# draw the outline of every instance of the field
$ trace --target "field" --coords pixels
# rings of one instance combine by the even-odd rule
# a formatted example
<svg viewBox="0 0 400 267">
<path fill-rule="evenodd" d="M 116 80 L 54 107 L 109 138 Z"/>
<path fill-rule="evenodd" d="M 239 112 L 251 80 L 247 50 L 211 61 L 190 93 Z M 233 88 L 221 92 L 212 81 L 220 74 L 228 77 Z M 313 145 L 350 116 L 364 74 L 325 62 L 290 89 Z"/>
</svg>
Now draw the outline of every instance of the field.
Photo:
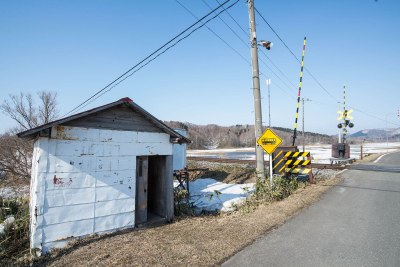
<svg viewBox="0 0 400 267">
<path fill-rule="evenodd" d="M 255 159 L 254 148 L 236 148 L 232 149 L 224 149 L 202 150 L 188 150 L 186 154 L 190 157 L 204 157 L 217 158 L 240 159 L 253 160 Z M 310 151 L 314 163 L 330 163 L 331 153 L 331 144 L 317 144 L 315 145 L 305 145 L 305 151 Z M 393 142 L 391 143 L 365 143 L 362 145 L 363 149 L 363 155 L 377 154 L 384 153 L 392 152 L 400 149 L 400 142 Z M 351 152 L 350 156 L 355 159 L 360 159 L 361 145 L 359 144 L 357 145 L 351 145 Z M 264 159 L 268 161 L 268 155 L 264 155 Z M 302 148 L 300 145 L 299 148 L 302 152 Z"/>
</svg>

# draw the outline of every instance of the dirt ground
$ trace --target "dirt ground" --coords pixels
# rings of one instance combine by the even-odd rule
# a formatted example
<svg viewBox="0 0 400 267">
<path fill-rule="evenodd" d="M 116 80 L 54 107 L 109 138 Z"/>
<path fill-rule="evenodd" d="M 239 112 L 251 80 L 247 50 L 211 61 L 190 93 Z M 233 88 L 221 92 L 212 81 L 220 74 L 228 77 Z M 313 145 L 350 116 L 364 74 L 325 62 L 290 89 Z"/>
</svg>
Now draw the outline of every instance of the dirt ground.
<svg viewBox="0 0 400 267">
<path fill-rule="evenodd" d="M 237 212 L 216 216 L 208 216 L 183 218 L 171 224 L 152 228 L 126 231 L 106 236 L 87 238 L 66 249 L 53 254 L 40 262 L 36 263 L 35 266 L 142 266 L 211 266 L 218 265 L 264 234 L 282 224 L 290 218 L 319 199 L 331 186 L 340 182 L 340 178 L 334 178 L 320 180 L 315 184 L 299 190 L 285 200 L 259 207 L 251 213 Z"/>
<path fill-rule="evenodd" d="M 217 163 L 213 162 L 193 161 L 188 161 L 188 165 L 190 180 L 194 180 L 200 178 L 212 178 L 220 182 L 227 183 L 235 183 L 239 184 L 248 183 L 255 183 L 256 181 L 255 168 L 251 167 L 247 164 L 231 163 Z M 198 171 L 192 171 L 196 169 Z"/>
<path fill-rule="evenodd" d="M 385 153 L 380 153 L 378 154 L 371 154 L 367 156 L 363 157 L 363 158 L 361 161 L 360 159 L 356 161 L 356 163 L 360 163 L 371 162 L 375 160 L 379 157 Z"/>
</svg>

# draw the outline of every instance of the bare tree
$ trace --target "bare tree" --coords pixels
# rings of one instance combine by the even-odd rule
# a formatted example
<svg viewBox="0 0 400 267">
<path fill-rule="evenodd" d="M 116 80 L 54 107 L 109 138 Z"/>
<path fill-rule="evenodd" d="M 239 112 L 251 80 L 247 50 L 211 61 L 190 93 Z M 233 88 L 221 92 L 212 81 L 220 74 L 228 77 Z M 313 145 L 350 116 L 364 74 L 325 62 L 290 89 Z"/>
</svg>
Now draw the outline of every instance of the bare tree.
<svg viewBox="0 0 400 267">
<path fill-rule="evenodd" d="M 29 179 L 30 175 L 31 162 L 33 149 L 33 141 L 18 138 L 15 134 L 20 131 L 30 129 L 49 122 L 57 118 L 58 114 L 57 103 L 57 92 L 41 91 L 37 93 L 37 95 L 39 104 L 37 106 L 34 99 L 30 93 L 26 94 L 22 93 L 16 95 L 12 95 L 0 105 L 0 109 L 17 123 L 17 127 L 12 128 L 6 133 L 0 136 L 0 171 L 4 172 L 7 178 L 18 178 Z"/>
<path fill-rule="evenodd" d="M 58 111 L 56 98 L 57 98 L 57 92 L 41 91 L 38 94 L 40 101 L 41 99 L 41 104 L 39 107 L 39 112 L 38 116 L 39 118 L 40 124 L 48 123 L 48 122 L 52 121 L 58 117 Z"/>
<path fill-rule="evenodd" d="M 35 105 L 35 101 L 30 93 L 25 94 L 21 93 L 18 95 L 10 95 L 10 100 L 4 100 L 0 107 L 3 112 L 11 118 L 18 123 L 19 128 L 26 130 L 35 127 L 53 120 L 58 116 L 57 101 L 56 102 L 57 94 L 58 93 L 46 91 L 41 91 L 37 94 L 40 102 L 38 106 Z"/>
<path fill-rule="evenodd" d="M 7 178 L 16 178 L 29 179 L 31 166 L 32 152 L 33 145 L 31 140 L 24 140 L 19 138 L 15 135 L 7 133 L 0 136 L 0 170 L 5 173 Z"/>
</svg>

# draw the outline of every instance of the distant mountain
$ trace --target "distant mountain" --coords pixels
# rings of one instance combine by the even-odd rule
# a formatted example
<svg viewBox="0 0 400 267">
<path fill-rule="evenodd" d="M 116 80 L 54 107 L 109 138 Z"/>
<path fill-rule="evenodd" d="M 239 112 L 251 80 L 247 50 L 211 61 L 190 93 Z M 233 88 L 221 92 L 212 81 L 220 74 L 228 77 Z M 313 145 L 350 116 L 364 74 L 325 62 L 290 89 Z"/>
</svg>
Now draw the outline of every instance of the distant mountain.
<svg viewBox="0 0 400 267">
<path fill-rule="evenodd" d="M 207 125 L 198 125 L 190 123 L 185 123 L 174 121 L 166 121 L 165 123 L 169 126 L 176 129 L 177 128 L 184 129 L 188 131 L 189 138 L 194 142 L 188 146 L 191 149 L 202 149 L 225 148 L 248 147 L 253 146 L 255 142 L 254 131 L 254 125 L 245 125 L 221 126 L 213 124 Z M 305 132 L 305 144 L 312 144 L 319 143 L 328 144 L 333 142 L 334 138 L 330 136 L 311 132 Z M 291 145 L 292 141 L 293 129 L 291 129 L 280 127 L 272 127 L 275 133 L 283 140 L 282 145 Z M 302 132 L 298 130 L 297 135 L 296 144 L 301 145 L 303 141 Z"/>
<path fill-rule="evenodd" d="M 397 141 L 400 137 L 400 128 L 390 128 L 388 129 L 368 129 L 362 130 L 350 135 L 351 138 L 364 139 L 371 141 L 384 140 L 388 139 L 393 141 Z"/>
</svg>

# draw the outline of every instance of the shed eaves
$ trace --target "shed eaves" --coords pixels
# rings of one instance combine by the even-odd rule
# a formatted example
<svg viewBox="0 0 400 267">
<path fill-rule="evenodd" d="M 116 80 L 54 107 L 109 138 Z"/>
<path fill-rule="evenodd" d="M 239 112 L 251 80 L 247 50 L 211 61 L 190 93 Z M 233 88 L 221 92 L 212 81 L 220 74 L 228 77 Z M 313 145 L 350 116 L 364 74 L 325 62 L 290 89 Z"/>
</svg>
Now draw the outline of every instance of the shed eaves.
<svg viewBox="0 0 400 267">
<path fill-rule="evenodd" d="M 179 143 L 191 143 L 191 140 L 182 135 L 175 131 L 164 123 L 156 118 L 148 112 L 141 107 L 135 103 L 129 98 L 125 97 L 117 101 L 98 107 L 79 113 L 58 120 L 21 132 L 17 134 L 18 137 L 25 138 L 31 138 L 35 136 L 41 132 L 50 128 L 54 126 L 60 125 L 71 121 L 91 115 L 95 113 L 115 107 L 121 105 L 128 107 L 133 111 L 131 112 L 136 112 L 141 115 L 158 128 L 164 132 L 168 134 L 173 138 L 176 138 Z"/>
</svg>

